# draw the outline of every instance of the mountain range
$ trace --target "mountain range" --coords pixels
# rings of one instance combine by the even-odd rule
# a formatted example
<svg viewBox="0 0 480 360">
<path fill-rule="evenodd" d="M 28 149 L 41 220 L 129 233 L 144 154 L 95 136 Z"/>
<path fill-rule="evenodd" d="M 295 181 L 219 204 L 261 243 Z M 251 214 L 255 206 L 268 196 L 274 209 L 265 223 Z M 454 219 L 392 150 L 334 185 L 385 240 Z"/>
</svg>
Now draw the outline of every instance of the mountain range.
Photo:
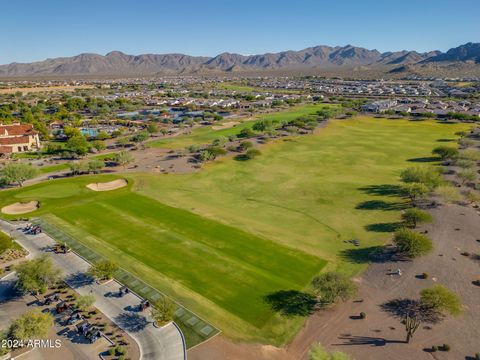
<svg viewBox="0 0 480 360">
<path fill-rule="evenodd" d="M 300 72 L 348 70 L 354 71 L 371 70 L 387 73 L 418 72 L 427 69 L 455 69 L 459 71 L 466 69 L 480 71 L 480 43 L 468 43 L 444 52 L 436 51 L 421 53 L 414 51 L 381 52 L 351 45 L 343 46 L 316 46 L 297 51 L 286 51 L 253 55 L 243 55 L 232 53 L 223 53 L 213 57 L 192 56 L 181 54 L 154 54 L 128 55 L 118 51 L 112 51 L 105 55 L 86 53 L 71 57 L 50 58 L 43 61 L 28 63 L 13 63 L 0 66 L 0 77 L 51 76 L 108 76 L 197 74 L 232 73 L 294 70 Z"/>
</svg>

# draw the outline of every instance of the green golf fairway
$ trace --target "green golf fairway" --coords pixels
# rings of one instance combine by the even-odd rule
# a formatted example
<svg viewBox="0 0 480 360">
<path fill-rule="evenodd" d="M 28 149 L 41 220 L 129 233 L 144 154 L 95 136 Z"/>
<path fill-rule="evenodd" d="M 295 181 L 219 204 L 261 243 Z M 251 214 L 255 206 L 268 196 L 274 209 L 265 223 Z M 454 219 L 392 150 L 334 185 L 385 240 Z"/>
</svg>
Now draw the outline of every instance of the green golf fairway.
<svg viewBox="0 0 480 360">
<path fill-rule="evenodd" d="M 401 169 L 414 165 L 427 166 L 432 148 L 448 139 L 456 140 L 455 132 L 467 129 L 469 125 L 422 121 L 391 120 L 361 117 L 353 119 L 332 121 L 313 135 L 277 140 L 263 147 L 261 155 L 253 160 L 236 161 L 228 157 L 207 165 L 199 173 L 166 175 L 133 173 L 124 175 L 130 182 L 128 187 L 109 192 L 97 193 L 84 188 L 87 183 L 115 179 L 113 175 L 93 176 L 51 181 L 24 188 L 0 192 L 0 206 L 19 201 L 40 200 L 40 209 L 30 215 L 44 217 L 102 255 L 113 258 L 123 267 L 158 289 L 168 294 L 234 339 L 276 344 L 286 343 L 298 330 L 305 319 L 298 317 L 285 317 L 271 311 L 263 299 L 266 295 L 279 290 L 307 290 L 311 279 L 325 268 L 334 269 L 354 275 L 366 266 L 364 251 L 388 241 L 404 203 L 395 187 Z M 357 239 L 361 242 L 358 249 L 345 240 Z"/>
</svg>

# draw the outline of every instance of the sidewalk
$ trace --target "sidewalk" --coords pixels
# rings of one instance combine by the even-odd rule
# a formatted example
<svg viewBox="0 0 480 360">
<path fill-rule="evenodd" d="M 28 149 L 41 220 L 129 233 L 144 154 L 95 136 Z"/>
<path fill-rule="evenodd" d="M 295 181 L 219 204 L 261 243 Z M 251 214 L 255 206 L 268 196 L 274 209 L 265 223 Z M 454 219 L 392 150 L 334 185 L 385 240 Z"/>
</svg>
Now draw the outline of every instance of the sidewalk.
<svg viewBox="0 0 480 360">
<path fill-rule="evenodd" d="M 186 360 L 186 354 L 185 345 L 181 334 L 177 327 L 172 323 L 160 329 L 154 327 L 148 314 L 139 312 L 137 309 L 141 299 L 130 292 L 121 298 L 114 295 L 119 292 L 120 284 L 115 281 L 100 285 L 92 281 L 84 275 L 90 264 L 74 253 L 62 254 L 56 254 L 47 250 L 56 242 L 44 233 L 33 236 L 24 234 L 15 228 L 21 226 L 20 222 L 14 225 L 0 219 L 0 227 L 5 231 L 12 234 L 18 243 L 30 252 L 29 257 L 35 257 L 44 254 L 48 254 L 56 265 L 62 270 L 66 278 L 66 282 L 82 295 L 91 294 L 96 298 L 95 305 L 99 310 L 130 334 L 139 344 L 142 359 L 163 360 Z"/>
</svg>

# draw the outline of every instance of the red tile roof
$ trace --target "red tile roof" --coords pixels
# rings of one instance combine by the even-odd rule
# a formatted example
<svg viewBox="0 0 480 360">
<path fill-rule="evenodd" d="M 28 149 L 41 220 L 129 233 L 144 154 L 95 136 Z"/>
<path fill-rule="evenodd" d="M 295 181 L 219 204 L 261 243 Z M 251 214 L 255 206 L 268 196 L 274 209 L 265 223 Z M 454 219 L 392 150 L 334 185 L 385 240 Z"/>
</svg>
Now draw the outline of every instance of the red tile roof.
<svg viewBox="0 0 480 360">
<path fill-rule="evenodd" d="M 13 136 L 17 136 L 29 134 L 35 134 L 37 133 L 33 130 L 33 126 L 29 124 L 11 124 L 7 125 L 0 125 L 0 137 L 1 135 L 5 135 L 7 134 Z"/>
<path fill-rule="evenodd" d="M 10 138 L 0 138 L 0 145 L 7 145 L 24 144 L 29 143 L 29 136 L 27 135 L 23 136 L 19 136 Z"/>
</svg>

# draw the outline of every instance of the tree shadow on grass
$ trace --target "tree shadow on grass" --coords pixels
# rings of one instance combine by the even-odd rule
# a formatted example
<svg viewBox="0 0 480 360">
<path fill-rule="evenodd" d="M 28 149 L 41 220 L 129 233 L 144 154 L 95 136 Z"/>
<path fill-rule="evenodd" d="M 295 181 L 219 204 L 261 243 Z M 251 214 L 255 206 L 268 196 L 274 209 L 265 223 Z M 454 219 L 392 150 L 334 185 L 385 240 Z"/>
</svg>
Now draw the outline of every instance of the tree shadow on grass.
<svg viewBox="0 0 480 360">
<path fill-rule="evenodd" d="M 244 154 L 239 154 L 234 157 L 234 160 L 239 161 L 247 161 L 250 159 Z"/>
<path fill-rule="evenodd" d="M 369 224 L 363 227 L 368 231 L 373 232 L 385 232 L 390 233 L 395 231 L 400 227 L 402 226 L 402 223 L 398 222 L 389 222 L 385 223 L 379 223 Z"/>
<path fill-rule="evenodd" d="M 264 299 L 266 303 L 268 303 L 273 311 L 278 312 L 285 316 L 307 316 L 313 313 L 317 305 L 317 301 L 314 295 L 294 290 L 281 290 L 267 295 Z"/>
<path fill-rule="evenodd" d="M 365 210 L 382 210 L 387 211 L 402 210 L 406 208 L 406 204 L 402 202 L 388 202 L 381 200 L 368 200 L 370 201 L 365 201 L 360 203 L 355 207 L 356 209 Z"/>
<path fill-rule="evenodd" d="M 370 185 L 358 188 L 358 190 L 362 191 L 369 195 L 382 196 L 399 196 L 403 193 L 401 193 L 401 188 L 399 185 L 389 184 L 382 184 L 380 185 Z"/>
<path fill-rule="evenodd" d="M 411 158 L 406 161 L 420 163 L 436 162 L 441 160 L 441 158 L 434 156 L 428 156 L 430 157 L 425 157 Z"/>
<path fill-rule="evenodd" d="M 372 263 L 383 263 L 392 262 L 405 261 L 406 259 L 399 255 L 395 249 L 390 247 L 376 246 L 373 246 L 365 248 L 354 248 L 342 250 L 338 255 L 344 260 L 351 263 L 361 264 Z"/>
</svg>

